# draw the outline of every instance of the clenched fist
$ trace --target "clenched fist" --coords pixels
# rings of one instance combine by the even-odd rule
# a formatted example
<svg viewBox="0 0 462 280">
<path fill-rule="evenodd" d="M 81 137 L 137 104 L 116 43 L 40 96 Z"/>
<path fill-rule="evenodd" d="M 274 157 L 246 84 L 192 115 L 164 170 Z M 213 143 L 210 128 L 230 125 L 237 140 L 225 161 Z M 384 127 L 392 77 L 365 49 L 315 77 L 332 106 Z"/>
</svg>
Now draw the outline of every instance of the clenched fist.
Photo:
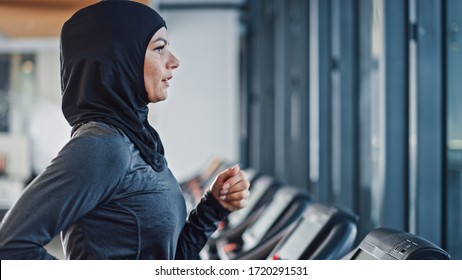
<svg viewBox="0 0 462 280">
<path fill-rule="evenodd" d="M 238 164 L 232 167 L 225 170 L 218 174 L 211 186 L 210 190 L 212 194 L 219 202 L 224 208 L 230 211 L 234 211 L 245 207 L 248 203 L 249 193 L 250 195 L 249 188 L 250 184 L 246 177 L 244 173 L 240 168 Z"/>
</svg>

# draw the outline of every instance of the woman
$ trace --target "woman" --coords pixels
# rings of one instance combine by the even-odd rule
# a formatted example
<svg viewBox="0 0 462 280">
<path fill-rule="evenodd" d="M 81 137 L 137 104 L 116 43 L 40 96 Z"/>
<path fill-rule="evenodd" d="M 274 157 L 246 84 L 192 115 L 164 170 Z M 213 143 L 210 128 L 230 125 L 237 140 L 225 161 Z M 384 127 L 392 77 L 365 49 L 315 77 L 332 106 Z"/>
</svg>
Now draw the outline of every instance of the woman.
<svg viewBox="0 0 462 280">
<path fill-rule="evenodd" d="M 179 61 L 170 51 L 165 21 L 153 10 L 144 4 L 128 1 L 102 1 L 79 11 L 64 24 L 61 34 L 61 80 L 63 96 L 62 109 L 65 117 L 72 127 L 72 138 L 47 168 L 26 189 L 24 193 L 4 218 L 0 231 L 0 259 L 54 259 L 43 247 L 54 237 L 61 233 L 67 259 L 195 259 L 218 223 L 232 211 L 242 208 L 247 203 L 249 183 L 237 165 L 219 174 L 195 209 L 187 217 L 184 199 L 177 182 L 167 165 L 162 144 L 158 134 L 149 124 L 147 104 L 165 100 L 172 73 L 179 65 Z"/>
</svg>

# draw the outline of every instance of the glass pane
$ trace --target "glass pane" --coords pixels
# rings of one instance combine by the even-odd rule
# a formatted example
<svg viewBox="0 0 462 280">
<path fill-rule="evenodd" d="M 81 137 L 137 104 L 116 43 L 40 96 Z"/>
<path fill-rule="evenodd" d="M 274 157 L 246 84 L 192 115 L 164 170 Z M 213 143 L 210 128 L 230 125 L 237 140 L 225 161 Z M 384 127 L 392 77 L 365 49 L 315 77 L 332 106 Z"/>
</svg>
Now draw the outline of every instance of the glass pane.
<svg viewBox="0 0 462 280">
<path fill-rule="evenodd" d="M 9 78 L 10 76 L 10 56 L 5 54 L 0 54 L 0 132 L 7 132 L 9 129 L 9 107 L 10 107 L 8 99 Z M 1 169 L 0 172 L 1 174 Z"/>
<path fill-rule="evenodd" d="M 24 133 L 24 116 L 27 111 L 21 110 L 21 106 L 24 105 L 25 100 L 30 98 L 33 93 L 35 85 L 35 57 L 31 54 L 26 54 L 6 53 L 4 54 L 0 54 L 0 132 Z"/>
<path fill-rule="evenodd" d="M 360 112 L 361 116 L 360 149 L 361 158 L 360 199 L 360 219 L 362 235 L 376 227 L 381 226 L 381 212 L 383 211 L 384 183 L 385 147 L 385 102 L 384 69 L 385 65 L 384 38 L 384 12 L 382 0 L 361 1 L 361 19 L 360 28 L 361 46 L 360 69 L 361 73 L 360 82 Z"/>
<path fill-rule="evenodd" d="M 446 222 L 447 242 L 447 249 L 453 259 L 462 259 L 462 209 L 461 205 L 462 197 L 462 94 L 459 93 L 462 86 L 462 81 L 460 77 L 462 73 L 462 2 L 458 0 L 449 0 L 447 6 L 447 10 L 446 29 L 448 33 L 447 40 L 447 90 L 447 161 L 446 180 L 447 184 L 446 203 L 447 218 Z"/>
<path fill-rule="evenodd" d="M 19 196 L 22 192 L 26 182 L 30 177 L 31 172 L 30 163 L 30 149 L 29 140 L 25 130 L 27 118 L 26 117 L 30 111 L 25 102 L 33 90 L 35 83 L 35 56 L 30 54 L 20 54 L 13 52 L 5 52 L 0 54 L 0 219 Z"/>
</svg>

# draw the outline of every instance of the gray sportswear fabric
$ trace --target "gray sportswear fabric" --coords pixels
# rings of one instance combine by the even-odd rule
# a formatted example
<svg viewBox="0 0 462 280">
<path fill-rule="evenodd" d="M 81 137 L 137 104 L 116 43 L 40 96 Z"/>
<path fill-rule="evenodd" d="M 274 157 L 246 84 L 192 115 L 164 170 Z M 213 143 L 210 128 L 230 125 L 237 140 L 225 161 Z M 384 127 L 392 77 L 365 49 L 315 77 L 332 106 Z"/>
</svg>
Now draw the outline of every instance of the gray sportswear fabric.
<svg viewBox="0 0 462 280">
<path fill-rule="evenodd" d="M 230 214 L 207 192 L 195 209 L 187 216 L 184 198 L 178 183 L 168 167 L 158 173 L 144 161 L 127 136 L 119 129 L 101 122 L 92 121 L 81 126 L 47 169 L 29 184 L 22 196 L 7 214 L 0 226 L 0 259 L 54 259 L 43 247 L 53 238 L 61 232 L 67 259 L 195 259 L 212 233 L 216 230 L 218 222 Z"/>
</svg>

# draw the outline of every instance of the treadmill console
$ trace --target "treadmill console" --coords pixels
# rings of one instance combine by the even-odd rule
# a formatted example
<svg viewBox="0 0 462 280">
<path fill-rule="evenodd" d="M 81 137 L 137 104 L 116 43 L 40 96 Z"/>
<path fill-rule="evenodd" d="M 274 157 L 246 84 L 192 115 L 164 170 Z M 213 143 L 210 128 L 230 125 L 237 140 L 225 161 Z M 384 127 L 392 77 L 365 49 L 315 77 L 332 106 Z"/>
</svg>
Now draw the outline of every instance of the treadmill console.
<svg viewBox="0 0 462 280">
<path fill-rule="evenodd" d="M 410 233 L 387 228 L 379 228 L 370 232 L 359 245 L 356 249 L 349 253 L 344 259 L 357 260 L 449 260 L 451 255 L 432 243 L 420 237 Z"/>
</svg>

